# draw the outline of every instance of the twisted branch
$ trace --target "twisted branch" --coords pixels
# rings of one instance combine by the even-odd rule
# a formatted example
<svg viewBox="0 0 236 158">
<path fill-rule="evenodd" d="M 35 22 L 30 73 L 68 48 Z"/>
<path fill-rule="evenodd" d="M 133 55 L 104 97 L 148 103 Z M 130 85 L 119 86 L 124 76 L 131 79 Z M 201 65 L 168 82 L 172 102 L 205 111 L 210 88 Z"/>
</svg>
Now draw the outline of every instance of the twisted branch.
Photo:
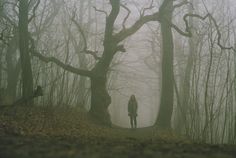
<svg viewBox="0 0 236 158">
<path fill-rule="evenodd" d="M 218 38 L 217 39 L 217 45 L 223 50 L 234 50 L 232 51 L 236 52 L 236 49 L 235 48 L 231 46 L 227 47 L 228 46 L 224 46 L 221 44 L 221 40 L 222 36 L 218 25 L 214 17 L 209 13 L 204 16 L 201 16 L 197 14 L 185 14 L 183 18 L 185 25 L 185 32 L 180 29 L 175 25 L 171 23 L 171 27 L 172 27 L 180 34 L 187 37 L 191 37 L 192 36 L 191 29 L 189 25 L 188 20 L 187 18 L 190 17 L 196 18 L 201 20 L 204 21 L 208 18 L 213 22 L 214 26 L 216 29 Z"/>
</svg>

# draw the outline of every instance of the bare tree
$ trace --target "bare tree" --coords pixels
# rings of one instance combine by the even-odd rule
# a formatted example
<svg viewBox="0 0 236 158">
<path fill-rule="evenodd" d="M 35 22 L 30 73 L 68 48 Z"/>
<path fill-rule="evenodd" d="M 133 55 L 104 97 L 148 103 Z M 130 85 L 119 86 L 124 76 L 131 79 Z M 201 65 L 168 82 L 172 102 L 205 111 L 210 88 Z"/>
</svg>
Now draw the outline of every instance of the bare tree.
<svg viewBox="0 0 236 158">
<path fill-rule="evenodd" d="M 91 81 L 91 108 L 89 112 L 95 119 L 104 124 L 111 125 L 110 118 L 109 114 L 107 109 L 111 102 L 111 98 L 107 91 L 106 85 L 107 81 L 107 73 L 112 60 L 115 54 L 120 51 L 123 52 L 125 51 L 124 46 L 118 43 L 124 40 L 128 37 L 133 34 L 147 22 L 154 21 L 158 20 L 159 16 L 158 12 L 151 15 L 142 15 L 131 27 L 127 28 L 124 27 L 122 30 L 117 33 L 114 33 L 114 24 L 117 17 L 120 11 L 120 0 L 110 0 L 112 8 L 110 14 L 106 18 L 106 22 L 103 45 L 104 50 L 99 60 L 91 71 L 75 68 L 65 64 L 57 59 L 52 57 L 45 57 L 36 51 L 35 47 L 32 48 L 32 54 L 38 57 L 42 60 L 46 62 L 53 62 L 64 69 L 73 73 L 84 76 L 89 77 Z M 33 39 L 32 42 L 32 47 L 33 45 Z"/>
<path fill-rule="evenodd" d="M 22 0 L 20 1 L 19 2 L 19 43 L 20 53 L 22 72 L 22 97 L 25 99 L 31 96 L 33 92 L 33 77 L 32 72 L 30 55 L 29 50 L 28 24 L 29 22 L 28 14 L 29 8 L 29 4 L 28 0 Z M 32 101 L 31 104 L 33 103 Z"/>
</svg>

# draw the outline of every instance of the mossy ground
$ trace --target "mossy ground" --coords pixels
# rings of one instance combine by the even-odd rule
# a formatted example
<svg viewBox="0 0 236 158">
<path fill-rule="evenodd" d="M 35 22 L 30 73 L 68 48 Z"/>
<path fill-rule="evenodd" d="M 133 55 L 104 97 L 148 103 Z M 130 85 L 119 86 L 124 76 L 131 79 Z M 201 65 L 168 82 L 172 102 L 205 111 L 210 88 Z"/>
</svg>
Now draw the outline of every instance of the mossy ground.
<svg viewBox="0 0 236 158">
<path fill-rule="evenodd" d="M 236 157 L 236 147 L 232 145 L 218 145 L 198 144 L 177 136 L 170 132 L 160 131 L 154 127 L 144 128 L 134 130 L 115 127 L 109 128 L 100 126 L 92 123 L 83 111 L 75 108 L 62 108 L 42 107 L 32 108 L 21 107 L 13 109 L 11 108 L 2 109 L 0 113 L 0 158 L 73 158 L 142 158 L 146 157 L 150 158 L 154 157 L 161 158 L 230 158 Z"/>
</svg>

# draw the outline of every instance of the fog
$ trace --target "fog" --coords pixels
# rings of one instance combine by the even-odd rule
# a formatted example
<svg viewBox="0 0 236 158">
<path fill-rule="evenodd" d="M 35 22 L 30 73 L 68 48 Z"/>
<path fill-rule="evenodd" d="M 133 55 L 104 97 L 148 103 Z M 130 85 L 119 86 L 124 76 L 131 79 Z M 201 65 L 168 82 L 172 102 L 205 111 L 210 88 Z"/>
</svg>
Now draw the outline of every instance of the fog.
<svg viewBox="0 0 236 158">
<path fill-rule="evenodd" d="M 52 107 L 75 107 L 83 110 L 102 123 L 130 129 L 130 118 L 128 110 L 128 105 L 131 95 L 135 95 L 138 107 L 137 112 L 137 128 L 148 127 L 155 125 L 172 129 L 180 134 L 187 135 L 192 139 L 213 143 L 235 143 L 236 133 L 236 82 L 235 78 L 236 70 L 236 21 L 236 2 L 232 0 L 177 0 L 172 2 L 153 0 L 123 0 L 119 1 L 97 0 L 36 0 L 26 1 L 28 5 L 20 3 L 16 0 L 0 0 L 0 71 L 1 105 L 12 105 L 23 98 L 24 102 L 29 102 L 35 106 Z M 43 90 L 43 97 L 35 96 L 34 90 L 39 85 Z M 28 101 L 28 97 L 34 100 Z"/>
</svg>

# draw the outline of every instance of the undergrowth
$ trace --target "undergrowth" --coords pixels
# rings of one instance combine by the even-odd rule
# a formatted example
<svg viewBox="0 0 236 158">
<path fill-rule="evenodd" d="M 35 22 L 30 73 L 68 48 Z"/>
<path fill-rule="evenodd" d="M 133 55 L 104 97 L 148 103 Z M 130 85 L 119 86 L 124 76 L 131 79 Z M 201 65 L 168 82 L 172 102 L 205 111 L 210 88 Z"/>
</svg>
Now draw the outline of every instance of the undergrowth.
<svg viewBox="0 0 236 158">
<path fill-rule="evenodd" d="M 125 141 L 127 138 L 130 139 L 138 138 L 141 139 L 155 139 L 166 141 L 183 141 L 183 138 L 179 137 L 172 132 L 159 130 L 151 127 L 146 129 L 136 129 L 136 131 L 129 129 L 125 129 L 113 126 L 113 128 L 101 126 L 91 121 L 86 112 L 80 108 L 72 107 L 44 107 L 40 106 L 30 107 L 20 106 L 22 107 L 11 107 L 0 110 L 0 136 L 9 135 L 32 136 L 52 136 L 75 137 L 80 137 L 84 140 L 94 138 L 92 137 L 111 139 L 116 139 Z"/>
</svg>

